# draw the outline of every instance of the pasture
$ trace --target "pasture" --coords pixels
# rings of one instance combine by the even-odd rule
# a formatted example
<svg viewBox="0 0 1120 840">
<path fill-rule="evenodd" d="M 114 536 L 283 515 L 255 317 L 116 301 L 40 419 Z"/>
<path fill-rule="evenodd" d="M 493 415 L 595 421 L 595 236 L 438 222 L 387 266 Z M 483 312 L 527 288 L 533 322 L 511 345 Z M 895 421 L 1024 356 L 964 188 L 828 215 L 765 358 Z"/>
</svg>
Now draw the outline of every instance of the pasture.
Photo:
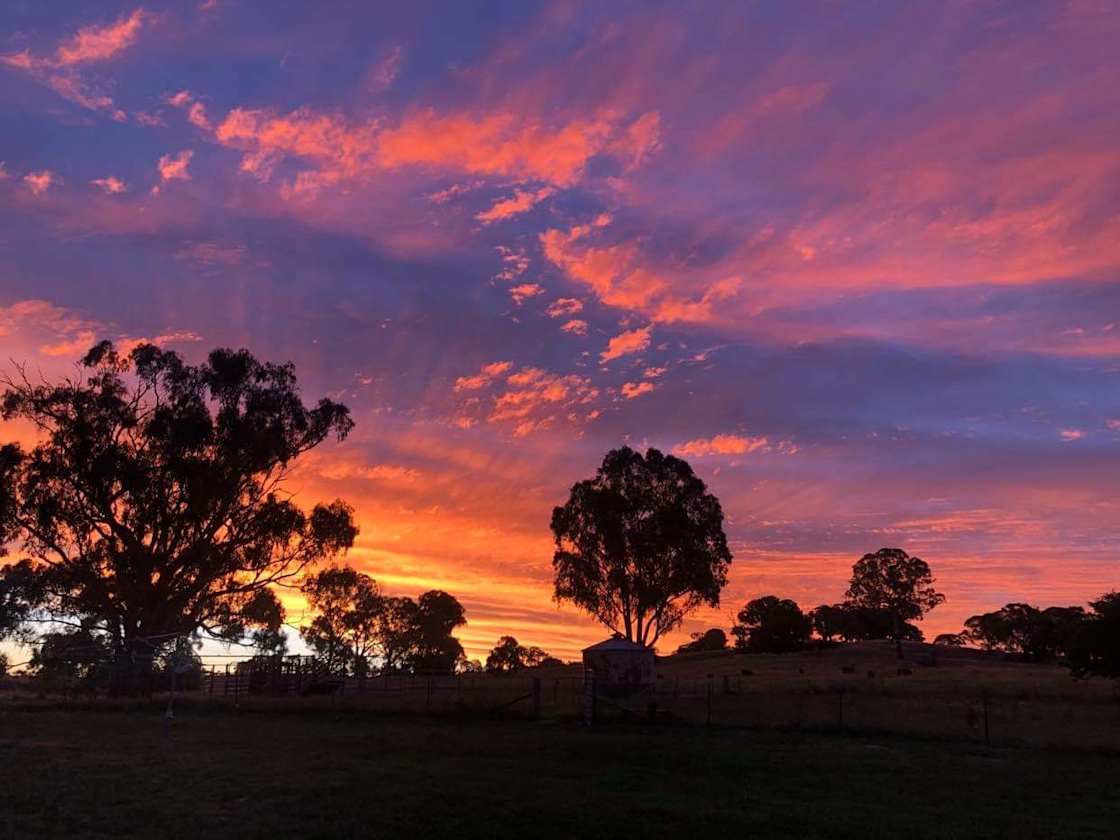
<svg viewBox="0 0 1120 840">
<path fill-rule="evenodd" d="M 637 725 L 585 728 L 573 722 L 506 720 L 343 712 L 303 714 L 199 704 L 187 707 L 172 723 L 162 720 L 159 707 L 106 706 L 97 711 L 20 706 L 0 713 L 0 833 L 7 837 L 585 837 L 752 836 L 756 837 L 1111 838 L 1120 822 L 1120 756 L 1104 753 L 1008 748 L 878 737 Z"/>
</svg>

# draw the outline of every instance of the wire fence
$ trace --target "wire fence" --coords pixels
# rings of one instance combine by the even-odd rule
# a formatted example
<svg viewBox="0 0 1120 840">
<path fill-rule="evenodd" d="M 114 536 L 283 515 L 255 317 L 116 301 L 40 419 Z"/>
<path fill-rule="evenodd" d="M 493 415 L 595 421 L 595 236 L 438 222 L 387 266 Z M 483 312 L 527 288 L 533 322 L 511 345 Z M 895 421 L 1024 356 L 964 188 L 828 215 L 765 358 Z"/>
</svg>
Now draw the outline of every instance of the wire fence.
<svg viewBox="0 0 1120 840">
<path fill-rule="evenodd" d="M 859 679 L 828 685 L 784 685 L 728 674 L 686 678 L 663 674 L 651 685 L 628 689 L 599 684 L 574 669 L 507 674 L 422 675 L 397 673 L 339 676 L 313 657 L 266 657 L 237 661 L 219 656 L 176 675 L 165 668 L 152 683 L 154 693 L 170 693 L 181 704 L 213 703 L 267 711 L 316 711 L 322 709 L 437 715 L 468 714 L 572 720 L 599 727 L 634 721 L 646 724 L 871 733 L 971 741 L 994 746 L 1028 745 L 1120 751 L 1120 695 L 1103 693 L 1066 696 L 1013 692 L 1005 686 L 968 685 L 940 688 L 902 679 L 889 682 Z M 80 681 L 50 685 L 25 679 L 22 692 L 109 702 L 104 691 L 84 689 Z"/>
</svg>

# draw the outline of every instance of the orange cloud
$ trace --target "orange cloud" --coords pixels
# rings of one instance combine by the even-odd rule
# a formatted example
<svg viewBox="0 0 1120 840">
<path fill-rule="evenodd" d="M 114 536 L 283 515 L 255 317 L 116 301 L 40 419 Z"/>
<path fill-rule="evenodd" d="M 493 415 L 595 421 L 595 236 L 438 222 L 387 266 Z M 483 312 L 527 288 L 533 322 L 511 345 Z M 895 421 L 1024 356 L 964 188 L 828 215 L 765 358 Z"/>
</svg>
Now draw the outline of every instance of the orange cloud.
<svg viewBox="0 0 1120 840">
<path fill-rule="evenodd" d="M 589 378 L 575 374 L 558 374 L 534 367 L 523 367 L 513 373 L 510 362 L 497 362 L 483 367 L 478 374 L 457 379 L 453 390 L 460 392 L 489 390 L 488 394 L 469 397 L 460 407 L 455 422 L 460 428 L 472 428 L 481 418 L 492 423 L 511 424 L 514 436 L 523 436 L 537 430 L 550 427 L 562 418 L 577 423 L 584 417 L 579 408 L 593 402 L 600 394 Z"/>
<path fill-rule="evenodd" d="M 466 377 L 459 377 L 454 384 L 454 391 L 475 390 L 483 388 L 497 378 L 503 375 L 512 368 L 512 362 L 506 361 L 499 361 L 484 366 L 477 375 Z"/>
<path fill-rule="evenodd" d="M 655 385 L 648 381 L 644 381 L 636 383 L 627 382 L 622 385 L 621 392 L 626 399 L 632 399 L 651 392 L 655 389 Z"/>
<path fill-rule="evenodd" d="M 56 181 L 56 177 L 54 173 L 48 170 L 27 173 L 24 177 L 23 181 L 34 195 L 41 195 L 47 191 Z"/>
<path fill-rule="evenodd" d="M 194 153 L 192 150 L 184 150 L 173 156 L 169 154 L 161 156 L 157 164 L 157 168 L 162 181 L 183 180 L 190 180 L 191 177 L 188 168 Z"/>
<path fill-rule="evenodd" d="M 573 319 L 566 322 L 561 326 L 561 331 L 576 335 L 586 335 L 588 329 L 588 325 L 586 321 L 578 319 Z"/>
<path fill-rule="evenodd" d="M 399 126 L 381 134 L 379 145 L 379 162 L 387 168 L 414 165 L 460 170 L 481 175 L 534 179 L 562 187 L 570 186 L 578 180 L 590 158 L 603 151 L 618 128 L 608 117 L 574 120 L 557 128 L 551 128 L 508 113 L 495 113 L 478 116 L 463 114 L 442 116 L 429 109 L 409 114 Z"/>
<path fill-rule="evenodd" d="M 540 285 L 533 283 L 526 283 L 513 287 L 509 290 L 511 297 L 518 306 L 526 299 L 540 295 L 545 291 Z"/>
<path fill-rule="evenodd" d="M 313 167 L 298 174 L 288 187 L 290 194 L 309 193 L 344 180 L 371 177 L 380 171 L 418 167 L 538 181 L 549 185 L 533 193 L 521 193 L 489 210 L 494 220 L 521 212 L 551 194 L 551 189 L 571 186 L 580 179 L 589 160 L 599 154 L 634 154 L 633 143 L 613 144 L 630 129 L 610 114 L 549 126 L 510 112 L 439 114 L 430 108 L 409 113 L 393 128 L 385 128 L 378 120 L 357 122 L 303 108 L 285 115 L 240 108 L 232 110 L 213 132 L 219 143 L 244 151 L 240 168 L 267 181 L 277 164 L 287 156 L 301 159 Z M 642 137 L 650 132 L 648 119 L 636 133 Z"/>
<path fill-rule="evenodd" d="M 92 25 L 79 29 L 77 33 L 59 45 L 54 62 L 56 66 L 67 66 L 108 60 L 134 43 L 147 16 L 141 8 L 111 24 L 102 26 Z"/>
<path fill-rule="evenodd" d="M 200 102 L 194 102 L 190 107 L 188 111 L 188 121 L 197 127 L 204 130 L 209 130 L 211 125 L 207 116 L 204 105 Z"/>
<path fill-rule="evenodd" d="M 650 345 L 652 326 L 626 331 L 613 337 L 609 340 L 607 349 L 600 354 L 600 360 L 604 363 L 623 356 L 643 351 Z"/>
<path fill-rule="evenodd" d="M 115 107 L 112 98 L 88 83 L 80 74 L 80 69 L 87 64 L 103 62 L 114 57 L 134 43 L 144 22 L 148 16 L 141 8 L 111 24 L 85 26 L 59 44 L 53 58 L 39 58 L 26 51 L 0 56 L 0 62 L 25 71 L 66 99 L 90 110 L 109 112 L 114 119 L 122 122 L 126 119 L 125 113 Z"/>
<path fill-rule="evenodd" d="M 699 299 L 681 296 L 676 290 L 681 285 L 679 280 L 644 264 L 641 248 L 636 241 L 623 241 L 612 245 L 596 246 L 586 242 L 595 232 L 609 226 L 611 218 L 602 214 L 589 224 L 575 226 L 567 231 L 550 229 L 539 235 L 545 257 L 573 280 L 587 285 L 604 304 L 642 313 L 656 323 L 691 322 L 708 322 L 714 317 L 716 304 L 725 301 L 738 293 L 742 282 L 736 277 L 727 277 L 711 283 L 701 293 Z"/>
<path fill-rule="evenodd" d="M 531 210 L 537 204 L 555 193 L 555 188 L 545 187 L 535 191 L 516 190 L 514 196 L 508 199 L 498 201 L 487 210 L 476 214 L 475 218 L 485 225 L 496 221 L 508 219 Z"/>
<path fill-rule="evenodd" d="M 582 311 L 584 305 L 581 300 L 573 298 L 559 298 L 550 304 L 546 311 L 549 316 L 553 318 L 558 318 L 565 317 L 576 314 Z"/>
<path fill-rule="evenodd" d="M 767 451 L 769 447 L 768 439 L 764 437 L 747 437 L 738 435 L 718 434 L 710 438 L 700 438 L 692 440 L 674 447 L 673 452 L 683 455 L 697 457 L 716 455 L 742 455 L 757 451 Z"/>
<path fill-rule="evenodd" d="M 113 176 L 109 176 L 104 178 L 94 179 L 88 183 L 99 188 L 108 195 L 124 193 L 127 189 L 126 184 L 121 180 Z"/>
<path fill-rule="evenodd" d="M 497 396 L 488 419 L 492 422 L 514 421 L 514 435 L 521 436 L 550 425 L 557 419 L 561 411 L 592 402 L 600 394 L 588 378 L 573 374 L 566 375 L 554 374 L 538 368 L 524 368 L 506 378 L 507 389 Z"/>
</svg>

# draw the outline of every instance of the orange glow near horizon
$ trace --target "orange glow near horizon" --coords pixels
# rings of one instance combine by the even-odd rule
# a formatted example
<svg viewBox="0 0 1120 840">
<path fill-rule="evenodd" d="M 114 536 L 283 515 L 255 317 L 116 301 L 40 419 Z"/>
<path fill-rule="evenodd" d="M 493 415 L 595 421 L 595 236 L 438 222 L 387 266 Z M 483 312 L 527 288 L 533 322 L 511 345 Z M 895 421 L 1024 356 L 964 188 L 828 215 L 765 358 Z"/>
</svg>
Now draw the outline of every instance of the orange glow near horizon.
<svg viewBox="0 0 1120 840">
<path fill-rule="evenodd" d="M 387 15 L 361 8 L 328 18 L 298 6 L 263 16 L 248 3 L 127 6 L 99 15 L 82 3 L 24 4 L 0 13 L 0 359 L 26 365 L 28 376 L 60 379 L 94 341 L 155 342 L 197 362 L 214 346 L 246 347 L 262 360 L 294 362 L 305 400 L 331 396 L 353 409 L 355 434 L 307 455 L 291 478 L 300 505 L 341 497 L 355 507 L 362 534 L 346 559 L 394 594 L 446 588 L 467 606 L 464 645 L 478 659 L 505 633 L 569 659 L 606 632 L 572 607 L 552 602 L 550 511 L 613 447 L 653 447 L 685 457 L 722 502 L 735 562 L 719 609 L 698 612 L 659 646 L 670 651 L 696 630 L 729 626 L 747 599 L 775 593 L 808 608 L 842 599 L 851 566 L 863 553 L 894 545 L 926 559 L 948 599 L 921 625 L 928 638 L 1009 601 L 1081 605 L 1120 584 L 1115 477 L 1120 466 L 1120 152 L 1117 137 L 1120 16 L 1105 5 L 946 2 L 892 10 L 705 3 L 600 6 L 536 0 L 480 17 L 466 4 L 448 4 L 438 32 L 405 7 Z M 0 423 L 0 440 L 33 441 L 29 427 Z M 286 593 L 291 620 L 304 616 L 298 594 Z"/>
</svg>

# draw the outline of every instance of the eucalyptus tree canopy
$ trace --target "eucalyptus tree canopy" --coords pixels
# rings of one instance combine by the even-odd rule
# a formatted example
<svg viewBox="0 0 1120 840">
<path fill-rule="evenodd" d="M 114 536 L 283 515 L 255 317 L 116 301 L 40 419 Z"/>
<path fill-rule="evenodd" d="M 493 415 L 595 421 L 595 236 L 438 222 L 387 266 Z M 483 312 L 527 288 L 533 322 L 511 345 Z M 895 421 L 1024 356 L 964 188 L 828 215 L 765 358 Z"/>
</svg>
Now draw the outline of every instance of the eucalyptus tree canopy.
<svg viewBox="0 0 1120 840">
<path fill-rule="evenodd" d="M 303 512 L 284 492 L 285 479 L 295 459 L 332 435 L 342 440 L 353 426 L 347 408 L 326 398 L 309 408 L 301 402 L 293 365 L 261 363 L 245 350 L 215 349 L 203 364 L 187 365 L 178 354 L 143 343 L 124 356 L 106 341 L 88 351 L 73 377 L 60 382 L 32 382 L 21 368 L 4 381 L 3 418 L 29 421 L 39 431 L 39 441 L 30 451 L 12 443 L 0 448 L 0 542 L 22 559 L 0 571 L 0 632 L 10 635 L 34 622 L 61 623 L 103 636 L 114 651 L 153 652 L 172 637 L 200 633 L 227 640 L 240 640 L 252 627 L 278 628 L 284 613 L 270 587 L 290 582 L 309 566 L 346 550 L 357 535 L 350 507 L 340 500 Z"/>
<path fill-rule="evenodd" d="M 901 640 L 905 637 L 905 626 L 908 621 L 921 620 L 926 613 L 945 601 L 945 596 L 935 590 L 932 572 L 925 561 L 898 548 L 882 548 L 878 552 L 866 554 L 854 565 L 846 597 L 855 606 L 888 612 L 892 621 L 891 637 L 895 639 L 898 656 L 902 656 Z"/>
<path fill-rule="evenodd" d="M 717 606 L 732 558 L 724 532 L 722 507 L 685 461 L 651 448 L 644 455 L 626 447 L 608 452 L 594 477 L 573 485 L 567 503 L 553 510 L 551 526 L 555 540 L 555 596 L 558 601 L 570 601 L 588 612 L 611 630 L 641 645 L 651 645 L 680 624 L 685 615 L 703 604 Z"/>
</svg>

